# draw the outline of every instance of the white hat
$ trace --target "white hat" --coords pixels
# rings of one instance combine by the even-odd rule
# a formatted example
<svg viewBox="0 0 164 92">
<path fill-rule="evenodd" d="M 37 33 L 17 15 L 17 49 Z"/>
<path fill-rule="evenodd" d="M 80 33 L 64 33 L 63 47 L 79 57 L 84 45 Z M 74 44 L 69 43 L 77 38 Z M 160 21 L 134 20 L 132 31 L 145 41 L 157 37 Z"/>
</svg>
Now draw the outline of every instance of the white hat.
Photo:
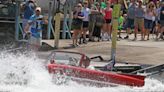
<svg viewBox="0 0 164 92">
<path fill-rule="evenodd" d="M 41 12 L 41 7 L 36 7 L 35 11 L 36 10 L 37 12 L 37 10 Z"/>
<path fill-rule="evenodd" d="M 143 1 L 141 0 L 137 1 L 143 3 Z"/>
</svg>

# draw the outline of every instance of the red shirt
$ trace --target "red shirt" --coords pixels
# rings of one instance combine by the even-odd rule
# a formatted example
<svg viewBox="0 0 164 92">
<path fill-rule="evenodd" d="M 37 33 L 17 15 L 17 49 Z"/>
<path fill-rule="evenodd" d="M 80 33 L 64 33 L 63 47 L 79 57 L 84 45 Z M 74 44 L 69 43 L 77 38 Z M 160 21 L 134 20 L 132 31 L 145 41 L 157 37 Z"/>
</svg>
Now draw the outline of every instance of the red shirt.
<svg viewBox="0 0 164 92">
<path fill-rule="evenodd" d="M 104 18 L 107 19 L 112 19 L 112 8 L 108 9 L 110 10 L 105 9 L 104 13 L 105 11 L 105 15 Z"/>
</svg>

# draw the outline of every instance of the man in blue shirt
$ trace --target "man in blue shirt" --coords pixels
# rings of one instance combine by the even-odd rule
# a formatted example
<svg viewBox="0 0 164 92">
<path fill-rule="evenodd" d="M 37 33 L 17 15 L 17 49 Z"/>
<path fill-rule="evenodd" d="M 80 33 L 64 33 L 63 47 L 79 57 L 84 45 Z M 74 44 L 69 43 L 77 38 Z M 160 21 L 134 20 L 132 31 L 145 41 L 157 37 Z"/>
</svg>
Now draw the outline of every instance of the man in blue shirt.
<svg viewBox="0 0 164 92">
<path fill-rule="evenodd" d="M 39 7 L 38 6 L 35 10 L 35 14 L 31 16 L 26 27 L 25 28 L 25 32 L 29 34 L 30 34 L 29 43 L 30 44 L 32 48 L 37 49 L 41 46 L 42 32 L 42 24 L 48 24 L 48 22 L 41 14 L 41 8 Z M 30 31 L 27 30 L 31 29 L 30 30 Z"/>
<path fill-rule="evenodd" d="M 127 14 L 127 36 L 123 38 L 125 39 L 129 39 L 129 34 L 131 33 L 130 30 L 133 29 L 134 29 L 134 25 L 135 13 L 136 3 L 135 5 L 135 0 L 130 0 L 131 2 L 128 9 Z"/>
<path fill-rule="evenodd" d="M 35 4 L 34 0 L 27 0 L 29 1 L 25 2 L 25 5 L 24 3 L 22 7 L 23 13 L 23 17 L 22 15 L 23 19 L 23 29 L 25 29 L 26 24 L 27 26 L 28 21 L 33 14 L 35 13 L 36 3 Z"/>
</svg>

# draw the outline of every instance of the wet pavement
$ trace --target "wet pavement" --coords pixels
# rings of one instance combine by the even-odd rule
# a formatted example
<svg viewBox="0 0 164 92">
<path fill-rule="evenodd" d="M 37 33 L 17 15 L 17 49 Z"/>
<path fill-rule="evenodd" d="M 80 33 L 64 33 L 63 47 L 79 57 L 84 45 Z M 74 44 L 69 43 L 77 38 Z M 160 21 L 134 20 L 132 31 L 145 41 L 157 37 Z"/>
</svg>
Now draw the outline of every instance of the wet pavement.
<svg viewBox="0 0 164 92">
<path fill-rule="evenodd" d="M 140 41 L 139 39 L 136 41 L 127 40 L 123 40 L 117 41 L 117 45 L 116 58 L 117 61 L 123 61 L 135 63 L 152 64 L 157 65 L 155 64 L 160 64 L 164 63 L 164 41 L 156 41 L 152 38 L 148 41 Z M 111 41 L 90 42 L 87 44 L 83 44 L 76 48 L 72 48 L 70 47 L 72 42 L 71 40 L 60 40 L 59 43 L 59 49 L 55 49 L 51 48 L 54 46 L 54 40 L 44 40 L 42 41 L 49 45 L 46 45 L 44 44 L 42 49 L 44 49 L 44 51 L 39 51 L 38 54 L 41 58 L 47 58 L 47 55 L 51 53 L 52 50 L 62 50 L 79 52 L 84 53 L 89 56 L 91 57 L 100 55 L 101 56 L 105 59 L 108 60 L 110 60 L 111 54 Z"/>
</svg>

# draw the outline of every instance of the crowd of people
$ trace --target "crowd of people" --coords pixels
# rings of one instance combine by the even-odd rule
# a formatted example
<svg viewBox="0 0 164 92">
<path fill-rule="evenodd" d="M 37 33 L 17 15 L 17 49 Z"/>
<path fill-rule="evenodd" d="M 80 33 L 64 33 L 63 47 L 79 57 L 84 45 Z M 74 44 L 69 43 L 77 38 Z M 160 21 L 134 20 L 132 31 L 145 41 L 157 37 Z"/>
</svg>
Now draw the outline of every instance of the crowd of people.
<svg viewBox="0 0 164 92">
<path fill-rule="evenodd" d="M 122 4 L 119 18 L 118 19 L 118 39 L 128 39 L 130 34 L 134 33 L 134 37 L 133 41 L 136 41 L 139 33 L 141 34 L 141 39 L 142 41 L 149 40 L 150 38 L 150 33 L 154 34 L 156 36 L 155 40 L 164 40 L 163 36 L 164 32 L 164 0 L 149 0 L 148 2 L 144 2 L 141 0 L 130 0 L 129 4 L 128 2 L 128 7 L 126 8 L 124 4 Z M 85 44 L 89 41 L 95 41 L 95 38 L 97 38 L 97 41 L 104 40 L 110 41 L 112 38 L 111 34 L 112 34 L 112 23 L 112 19 L 113 7 L 114 3 L 118 3 L 119 0 L 102 0 L 98 2 L 90 2 L 90 0 L 87 0 L 83 2 L 79 2 L 75 7 L 75 9 L 73 15 L 73 20 L 72 24 L 73 30 L 73 38 L 72 36 L 73 42 L 73 47 L 79 46 L 79 44 L 85 43 Z M 127 35 L 123 38 L 122 38 L 121 33 L 125 31 Z M 86 33 L 89 32 L 89 40 L 86 40 Z"/>
<path fill-rule="evenodd" d="M 130 0 L 130 2 L 128 2 L 127 7 L 126 7 L 125 3 L 121 3 L 121 9 L 118 20 L 118 30 L 112 30 L 113 16 L 112 17 L 113 11 L 113 5 L 123 0 L 98 0 L 98 3 L 93 0 L 86 0 L 78 3 L 75 7 L 73 11 L 73 16 L 72 25 L 73 33 L 72 38 L 73 42 L 72 46 L 75 47 L 79 46 L 81 44 L 87 44 L 88 41 L 107 41 L 111 41 L 112 37 L 112 35 L 111 35 L 113 31 L 118 31 L 118 40 L 122 39 L 129 39 L 129 35 L 133 33 L 134 33 L 134 37 L 133 41 L 137 40 L 138 33 L 141 33 L 141 39 L 142 41 L 151 39 L 150 38 L 150 33 L 154 33 L 156 37 L 155 40 L 164 40 L 163 33 L 164 35 L 164 0 L 150 0 L 146 3 L 141 0 Z M 21 8 L 23 12 L 22 16 L 23 20 L 23 28 L 26 35 L 29 34 L 29 43 L 36 46 L 37 47 L 41 46 L 41 42 L 42 34 L 41 35 L 42 28 L 42 24 L 47 24 L 48 22 L 41 14 L 41 7 L 38 7 L 34 0 L 29 0 L 22 4 Z M 126 32 L 126 36 L 123 38 L 122 36 L 122 32 Z M 87 38 L 88 35 L 89 40 Z"/>
</svg>

